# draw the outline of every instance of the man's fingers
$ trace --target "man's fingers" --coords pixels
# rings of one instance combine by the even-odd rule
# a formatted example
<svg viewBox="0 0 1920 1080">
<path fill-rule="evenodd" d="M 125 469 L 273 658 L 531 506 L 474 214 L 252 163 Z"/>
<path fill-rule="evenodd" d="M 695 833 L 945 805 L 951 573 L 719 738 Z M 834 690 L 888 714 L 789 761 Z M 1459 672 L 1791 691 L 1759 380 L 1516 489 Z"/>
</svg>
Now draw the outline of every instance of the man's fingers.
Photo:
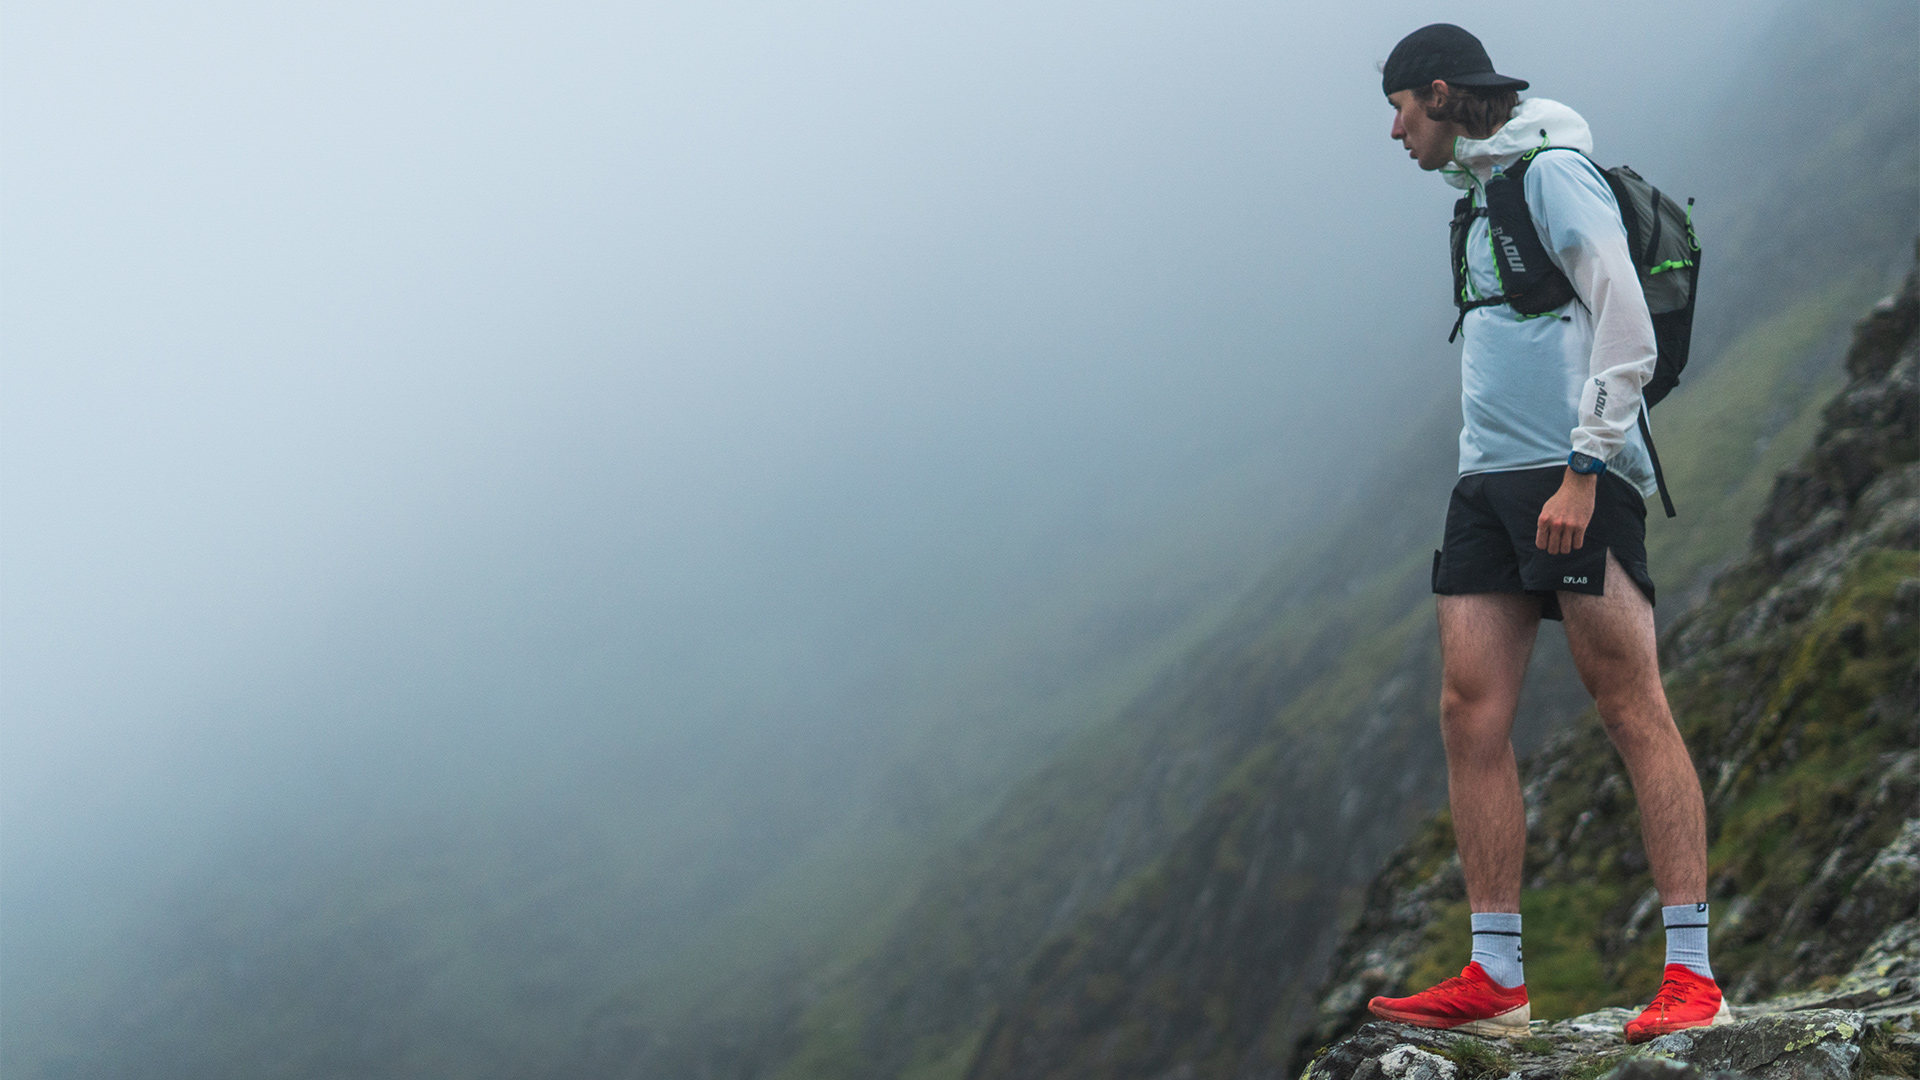
<svg viewBox="0 0 1920 1080">
<path fill-rule="evenodd" d="M 1591 499 L 1582 497 L 1582 493 L 1563 485 L 1562 489 L 1544 505 L 1537 519 L 1535 544 L 1538 549 L 1553 555 L 1565 555 L 1584 546 L 1585 535 L 1593 509 Z"/>
<path fill-rule="evenodd" d="M 1572 532 L 1567 523 L 1543 515 L 1539 522 L 1536 538 L 1536 546 L 1542 550 L 1554 555 L 1567 554 L 1572 548 Z"/>
</svg>

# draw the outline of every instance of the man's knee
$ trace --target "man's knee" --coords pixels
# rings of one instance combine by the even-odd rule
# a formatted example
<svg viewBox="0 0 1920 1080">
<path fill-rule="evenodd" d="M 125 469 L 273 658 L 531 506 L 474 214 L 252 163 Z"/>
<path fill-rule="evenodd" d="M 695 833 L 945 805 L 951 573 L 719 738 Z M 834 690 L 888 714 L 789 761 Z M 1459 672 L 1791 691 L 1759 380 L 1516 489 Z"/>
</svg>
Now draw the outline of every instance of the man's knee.
<svg viewBox="0 0 1920 1080">
<path fill-rule="evenodd" d="M 1440 707 L 1443 739 L 1450 751 L 1486 752 L 1505 747 L 1509 740 L 1516 702 L 1513 695 L 1484 681 L 1444 679 Z"/>
<path fill-rule="evenodd" d="M 1442 673 L 1441 712 L 1443 719 L 1450 717 L 1464 719 L 1488 709 L 1494 705 L 1499 697 L 1506 696 L 1503 688 L 1496 687 L 1495 680 L 1480 672 L 1461 672 L 1450 670 Z"/>
<path fill-rule="evenodd" d="M 1631 759 L 1641 753 L 1679 745 L 1679 733 L 1659 682 L 1654 680 L 1649 683 L 1607 688 L 1595 694 L 1597 710 L 1609 739 L 1625 758 Z"/>
</svg>

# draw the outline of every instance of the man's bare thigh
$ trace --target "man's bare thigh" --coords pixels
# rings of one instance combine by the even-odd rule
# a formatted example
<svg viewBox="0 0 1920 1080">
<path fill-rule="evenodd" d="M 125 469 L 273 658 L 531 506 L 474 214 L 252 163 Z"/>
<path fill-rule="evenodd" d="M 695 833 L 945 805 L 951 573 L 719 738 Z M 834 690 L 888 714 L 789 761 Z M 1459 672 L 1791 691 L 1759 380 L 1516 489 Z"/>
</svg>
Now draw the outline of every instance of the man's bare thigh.
<svg viewBox="0 0 1920 1080">
<path fill-rule="evenodd" d="M 1524 593 L 1478 593 L 1437 596 L 1444 683 L 1449 691 L 1476 697 L 1491 692 L 1516 695 L 1528 664 L 1541 617 L 1540 598 Z"/>
<path fill-rule="evenodd" d="M 1557 594 L 1571 651 L 1584 680 L 1595 694 L 1602 688 L 1594 685 L 1596 679 L 1658 680 L 1657 635 L 1652 604 L 1610 551 L 1607 557 L 1604 592 L 1601 596 L 1561 591 Z"/>
</svg>

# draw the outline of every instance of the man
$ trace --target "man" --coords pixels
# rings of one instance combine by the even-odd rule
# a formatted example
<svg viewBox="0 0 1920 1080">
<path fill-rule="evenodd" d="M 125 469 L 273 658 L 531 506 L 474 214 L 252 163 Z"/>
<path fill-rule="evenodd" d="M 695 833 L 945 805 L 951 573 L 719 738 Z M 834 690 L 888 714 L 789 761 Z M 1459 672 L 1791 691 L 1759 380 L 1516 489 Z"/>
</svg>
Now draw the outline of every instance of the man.
<svg viewBox="0 0 1920 1080">
<path fill-rule="evenodd" d="M 1459 472 L 1433 572 L 1443 659 L 1442 726 L 1453 820 L 1472 913 L 1473 958 L 1461 975 L 1408 998 L 1373 998 L 1371 1012 L 1399 1022 L 1492 1035 L 1522 1035 L 1530 1018 L 1522 964 L 1520 904 L 1526 818 L 1510 734 L 1523 678 L 1541 618 L 1563 619 L 1574 662 L 1631 777 L 1667 936 L 1665 979 L 1652 1004 L 1625 1028 L 1629 1042 L 1732 1020 L 1707 960 L 1705 809 L 1698 779 L 1665 700 L 1657 660 L 1643 498 L 1656 490 L 1647 450 L 1637 428 L 1642 388 L 1655 370 L 1656 340 L 1614 196 L 1591 161 L 1588 125 L 1568 107 L 1542 99 L 1517 99 L 1529 83 L 1498 74 L 1477 38 L 1457 26 L 1436 23 L 1402 39 L 1383 67 L 1383 88 L 1394 111 L 1391 133 L 1423 170 L 1436 171 L 1472 199 L 1462 258 L 1463 410 Z M 1528 316 L 1487 298 L 1501 297 L 1507 237 L 1497 253 L 1486 214 L 1488 183 L 1535 150 L 1520 182 L 1535 233 L 1570 290 L 1561 307 Z"/>
</svg>

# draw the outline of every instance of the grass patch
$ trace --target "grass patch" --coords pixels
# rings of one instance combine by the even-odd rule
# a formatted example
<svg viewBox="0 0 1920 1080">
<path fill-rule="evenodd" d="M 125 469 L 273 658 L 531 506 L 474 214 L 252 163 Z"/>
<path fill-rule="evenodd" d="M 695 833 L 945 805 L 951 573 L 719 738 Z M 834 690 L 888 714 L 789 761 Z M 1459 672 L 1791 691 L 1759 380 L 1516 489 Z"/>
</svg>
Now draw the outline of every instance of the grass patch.
<svg viewBox="0 0 1920 1080">
<path fill-rule="evenodd" d="M 1505 1076 L 1514 1071 L 1514 1064 L 1511 1059 L 1484 1040 L 1470 1036 L 1455 1039 L 1437 1052 L 1456 1064 L 1460 1071 L 1460 1080 L 1480 1080 L 1484 1078 Z"/>
<path fill-rule="evenodd" d="M 1891 1027 L 1881 1022 L 1869 1026 L 1862 1044 L 1861 1066 L 1858 1075 L 1869 1077 L 1884 1075 L 1907 1078 L 1913 1078 L 1920 1074 L 1920 1055 L 1912 1047 L 1899 1044 Z"/>
<path fill-rule="evenodd" d="M 1596 1056 L 1581 1063 L 1564 1075 L 1562 1080 L 1594 1080 L 1620 1066 L 1632 1055 L 1628 1053 Z"/>
</svg>

